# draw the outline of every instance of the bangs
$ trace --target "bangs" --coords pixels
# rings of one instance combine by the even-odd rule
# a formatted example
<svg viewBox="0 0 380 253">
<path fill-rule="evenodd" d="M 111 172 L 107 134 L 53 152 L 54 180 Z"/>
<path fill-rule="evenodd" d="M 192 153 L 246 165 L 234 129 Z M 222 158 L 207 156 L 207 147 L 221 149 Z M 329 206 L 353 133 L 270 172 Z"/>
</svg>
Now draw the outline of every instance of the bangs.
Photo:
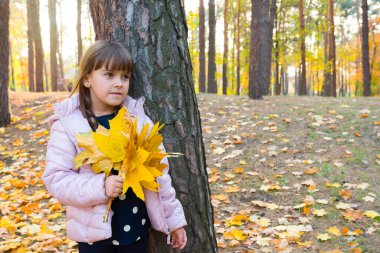
<svg viewBox="0 0 380 253">
<path fill-rule="evenodd" d="M 96 59 L 93 66 L 93 70 L 98 70 L 104 66 L 107 70 L 111 70 L 122 71 L 128 73 L 133 73 L 133 64 L 132 59 L 128 51 L 120 44 L 113 43 L 102 49 L 104 50 L 99 50 L 97 55 L 94 58 Z"/>
</svg>

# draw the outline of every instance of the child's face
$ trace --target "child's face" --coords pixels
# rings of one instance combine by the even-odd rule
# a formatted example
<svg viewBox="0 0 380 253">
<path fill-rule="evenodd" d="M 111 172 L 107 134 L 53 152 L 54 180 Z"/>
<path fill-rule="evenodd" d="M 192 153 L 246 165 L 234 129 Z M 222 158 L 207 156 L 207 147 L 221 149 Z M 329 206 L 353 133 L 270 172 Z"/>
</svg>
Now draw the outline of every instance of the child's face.
<svg viewBox="0 0 380 253">
<path fill-rule="evenodd" d="M 122 71 L 112 70 L 108 70 L 102 67 L 88 75 L 83 84 L 90 89 L 92 107 L 93 111 L 96 116 L 100 116 L 114 112 L 114 107 L 121 104 L 123 100 L 127 97 L 129 87 L 130 77 L 130 73 L 126 73 Z"/>
</svg>

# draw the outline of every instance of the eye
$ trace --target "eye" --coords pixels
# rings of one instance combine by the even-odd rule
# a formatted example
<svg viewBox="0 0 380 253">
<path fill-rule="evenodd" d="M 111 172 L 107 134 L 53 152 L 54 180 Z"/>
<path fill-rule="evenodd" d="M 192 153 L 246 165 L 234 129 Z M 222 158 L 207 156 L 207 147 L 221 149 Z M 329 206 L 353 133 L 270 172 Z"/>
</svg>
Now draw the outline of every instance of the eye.
<svg viewBox="0 0 380 253">
<path fill-rule="evenodd" d="M 124 75 L 123 78 L 125 80 L 129 80 L 130 79 L 130 75 Z"/>
<path fill-rule="evenodd" d="M 111 72 L 107 72 L 106 71 L 105 76 L 110 77 L 114 76 L 113 75 L 113 73 Z"/>
</svg>

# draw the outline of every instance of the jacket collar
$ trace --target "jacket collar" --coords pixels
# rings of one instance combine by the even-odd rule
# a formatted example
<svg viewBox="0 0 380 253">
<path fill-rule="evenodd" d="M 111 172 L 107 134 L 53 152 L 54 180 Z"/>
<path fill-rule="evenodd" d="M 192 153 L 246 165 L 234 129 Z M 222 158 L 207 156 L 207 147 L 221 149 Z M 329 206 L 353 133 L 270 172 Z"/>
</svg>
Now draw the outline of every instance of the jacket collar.
<svg viewBox="0 0 380 253">
<path fill-rule="evenodd" d="M 58 115 L 62 117 L 66 116 L 70 114 L 77 109 L 79 109 L 79 94 L 76 94 L 71 97 L 61 102 L 54 105 L 55 110 Z M 137 101 L 129 96 L 127 96 L 127 97 L 123 102 L 123 103 L 126 107 L 131 115 L 132 116 L 139 116 L 143 110 L 143 106 L 145 99 L 144 97 L 140 97 Z"/>
</svg>

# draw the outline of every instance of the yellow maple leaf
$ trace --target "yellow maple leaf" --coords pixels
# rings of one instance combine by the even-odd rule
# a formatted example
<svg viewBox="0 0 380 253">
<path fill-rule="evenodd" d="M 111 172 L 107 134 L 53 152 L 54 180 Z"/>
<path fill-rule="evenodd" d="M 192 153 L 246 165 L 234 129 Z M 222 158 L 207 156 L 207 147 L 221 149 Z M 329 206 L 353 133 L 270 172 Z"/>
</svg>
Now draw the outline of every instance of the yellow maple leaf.
<svg viewBox="0 0 380 253">
<path fill-rule="evenodd" d="M 319 234 L 318 233 L 317 238 L 322 241 L 326 241 L 332 238 L 330 236 L 328 233 L 323 233 L 325 234 Z"/>
<path fill-rule="evenodd" d="M 372 218 L 373 219 L 379 216 L 380 216 L 380 214 L 377 212 L 373 210 L 369 210 L 365 212 L 364 215 L 365 215 L 369 218 Z"/>
<path fill-rule="evenodd" d="M 340 230 L 335 226 L 334 227 L 330 227 L 326 230 L 331 234 L 332 234 L 336 236 L 340 236 L 341 234 Z"/>
<path fill-rule="evenodd" d="M 150 129 L 150 125 L 147 122 L 139 132 L 137 117 L 133 120 L 126 108 L 122 107 L 114 118 L 109 121 L 110 130 L 100 125 L 95 132 L 77 134 L 76 137 L 79 147 L 85 149 L 74 158 L 75 169 L 90 163 L 95 174 L 103 172 L 108 176 L 112 169 L 119 171 L 118 175 L 123 178 L 123 189 L 121 195 L 125 194 L 130 187 L 139 199 L 145 200 L 143 188 L 157 192 L 160 186 L 157 182 L 157 177 L 161 176 L 163 171 L 168 166 L 160 162 L 169 153 L 163 153 L 160 148 L 163 138 L 158 132 L 164 126 L 157 123 Z M 110 198 L 104 220 L 107 220 L 112 200 Z M 178 154 L 171 154 L 172 156 Z"/>
<path fill-rule="evenodd" d="M 324 209 L 320 209 L 318 210 L 314 210 L 313 213 L 314 214 L 319 217 L 321 217 L 327 214 L 327 213 Z"/>
</svg>

